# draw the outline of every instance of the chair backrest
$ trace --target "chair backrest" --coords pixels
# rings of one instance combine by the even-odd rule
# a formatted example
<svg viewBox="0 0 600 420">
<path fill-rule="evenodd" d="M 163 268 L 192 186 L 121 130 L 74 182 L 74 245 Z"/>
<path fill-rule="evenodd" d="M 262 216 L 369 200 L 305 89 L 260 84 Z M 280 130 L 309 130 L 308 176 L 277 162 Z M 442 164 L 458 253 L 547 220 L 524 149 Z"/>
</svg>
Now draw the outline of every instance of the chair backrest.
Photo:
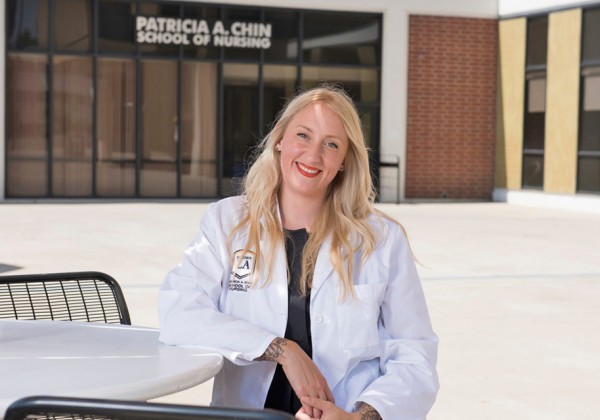
<svg viewBox="0 0 600 420">
<path fill-rule="evenodd" d="M 117 420 L 208 420 L 294 420 L 293 416 L 287 413 L 269 409 L 260 410 L 256 409 L 244 409 L 166 404 L 100 399 L 90 399 L 44 396 L 31 396 L 16 401 L 9 406 L 3 420 L 47 420 L 52 419 Z"/>
<path fill-rule="evenodd" d="M 127 324 L 131 324 L 130 316 L 122 290 L 115 279 L 105 273 L 97 272 L 70 272 L 66 273 L 33 274 L 0 276 L 0 319 L 47 320 L 57 320 L 80 321 Z"/>
</svg>

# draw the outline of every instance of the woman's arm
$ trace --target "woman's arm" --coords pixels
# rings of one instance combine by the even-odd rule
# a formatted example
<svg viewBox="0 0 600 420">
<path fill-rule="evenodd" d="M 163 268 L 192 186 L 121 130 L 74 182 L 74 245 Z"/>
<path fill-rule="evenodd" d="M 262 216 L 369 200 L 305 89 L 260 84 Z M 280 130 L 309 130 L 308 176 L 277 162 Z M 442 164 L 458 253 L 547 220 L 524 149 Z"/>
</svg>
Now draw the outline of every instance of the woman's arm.
<svg viewBox="0 0 600 420">
<path fill-rule="evenodd" d="M 194 240 L 186 250 L 182 262 L 167 275 L 160 289 L 158 300 L 158 308 L 161 331 L 160 340 L 166 344 L 177 345 L 192 345 L 208 347 L 217 351 L 233 362 L 241 365 L 253 363 L 254 359 L 260 356 L 277 335 L 249 322 L 224 313 L 220 309 L 220 301 L 227 278 L 231 271 L 231 257 L 227 251 L 227 232 L 230 226 L 223 219 L 232 217 L 230 210 L 228 216 L 224 216 L 222 209 L 211 203 L 201 221 L 199 232 Z"/>
<path fill-rule="evenodd" d="M 284 372 L 292 388 L 298 397 L 313 397 L 334 403 L 334 399 L 330 389 L 324 377 L 316 365 L 297 343 L 288 339 L 277 337 L 271 343 L 265 351 L 257 360 L 273 361 L 281 364 Z M 311 417 L 319 418 L 321 414 L 320 410 L 306 404 L 303 404 L 304 411 Z"/>
<path fill-rule="evenodd" d="M 424 419 L 434 403 L 439 386 L 436 368 L 438 339 L 432 328 L 423 292 L 407 239 L 399 226 L 390 225 L 385 245 L 388 250 L 387 284 L 380 308 L 379 334 L 380 346 L 380 369 L 381 375 L 370 384 L 357 399 L 374 407 L 384 420 Z"/>
</svg>

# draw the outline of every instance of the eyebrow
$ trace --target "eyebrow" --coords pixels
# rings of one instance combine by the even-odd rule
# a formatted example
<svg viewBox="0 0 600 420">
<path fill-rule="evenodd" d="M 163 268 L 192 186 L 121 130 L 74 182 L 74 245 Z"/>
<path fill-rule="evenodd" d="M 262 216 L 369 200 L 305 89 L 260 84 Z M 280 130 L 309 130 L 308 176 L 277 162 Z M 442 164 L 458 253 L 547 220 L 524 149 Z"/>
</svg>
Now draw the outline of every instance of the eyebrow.
<svg viewBox="0 0 600 420">
<path fill-rule="evenodd" d="M 301 128 L 313 133 L 313 131 L 310 127 L 300 124 L 295 127 L 297 128 Z M 340 141 L 342 141 L 343 140 L 336 135 L 330 134 L 332 135 L 326 135 L 325 138 L 336 139 Z"/>
</svg>

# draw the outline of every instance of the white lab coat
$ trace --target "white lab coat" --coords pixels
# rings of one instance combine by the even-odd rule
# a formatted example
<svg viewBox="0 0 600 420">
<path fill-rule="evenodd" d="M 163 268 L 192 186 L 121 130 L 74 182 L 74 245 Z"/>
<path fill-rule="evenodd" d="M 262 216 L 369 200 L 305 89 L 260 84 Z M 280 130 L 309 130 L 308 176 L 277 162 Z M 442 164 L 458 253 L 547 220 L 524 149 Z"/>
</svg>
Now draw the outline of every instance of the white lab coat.
<svg viewBox="0 0 600 420">
<path fill-rule="evenodd" d="M 363 266 L 355 256 L 354 287 L 356 297 L 340 301 L 339 278 L 329 261 L 330 242 L 323 243 L 317 258 L 310 301 L 311 330 L 314 361 L 326 379 L 337 405 L 350 412 L 359 400 L 370 404 L 387 420 L 424 419 L 435 399 L 439 384 L 436 372 L 437 338 L 432 329 L 423 293 L 405 236 L 398 225 L 377 216 L 372 216 L 372 226 L 377 230 L 378 247 Z M 215 378 L 212 405 L 263 408 L 276 366 L 275 362 L 257 361 L 274 338 L 284 336 L 287 319 L 287 262 L 283 245 L 278 248 L 274 257 L 272 282 L 267 287 L 248 287 L 254 267 L 253 254 L 240 259 L 240 253 L 233 254 L 245 246 L 247 232 L 238 232 L 228 246 L 228 234 L 239 221 L 245 209 L 245 197 L 231 197 L 209 205 L 200 224 L 200 231 L 185 252 L 183 261 L 167 275 L 161 288 L 158 303 L 162 342 L 173 345 L 194 345 L 213 348 L 226 358 L 223 369 Z M 268 246 L 261 241 L 261 252 L 267 252 Z M 260 270 L 261 282 L 267 269 Z"/>
</svg>

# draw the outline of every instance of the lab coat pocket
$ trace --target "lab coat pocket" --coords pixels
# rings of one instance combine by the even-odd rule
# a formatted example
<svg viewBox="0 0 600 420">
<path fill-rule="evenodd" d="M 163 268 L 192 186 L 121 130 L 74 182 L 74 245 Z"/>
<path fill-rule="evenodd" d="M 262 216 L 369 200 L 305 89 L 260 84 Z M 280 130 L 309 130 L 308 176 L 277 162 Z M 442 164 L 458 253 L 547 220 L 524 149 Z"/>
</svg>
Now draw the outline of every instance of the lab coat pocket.
<svg viewBox="0 0 600 420">
<path fill-rule="evenodd" d="M 378 323 L 380 310 L 379 305 L 379 296 L 384 286 L 382 283 L 365 284 L 354 285 L 355 297 L 349 296 L 343 301 L 337 305 L 337 325 L 338 337 L 341 348 L 350 349 L 364 348 L 378 346 L 379 339 L 378 334 Z"/>
</svg>

